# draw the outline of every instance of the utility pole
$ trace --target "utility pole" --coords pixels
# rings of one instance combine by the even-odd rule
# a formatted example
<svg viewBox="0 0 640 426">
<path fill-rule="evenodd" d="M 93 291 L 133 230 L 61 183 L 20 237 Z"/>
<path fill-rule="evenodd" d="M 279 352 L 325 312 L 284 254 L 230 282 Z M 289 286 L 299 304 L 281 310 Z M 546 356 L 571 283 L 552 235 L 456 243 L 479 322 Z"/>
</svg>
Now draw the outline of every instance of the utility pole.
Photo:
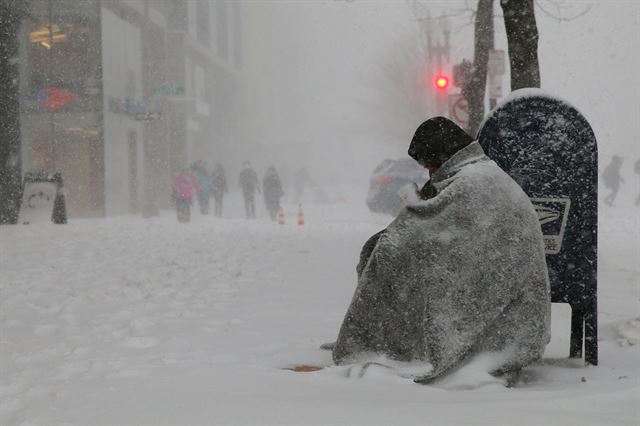
<svg viewBox="0 0 640 426">
<path fill-rule="evenodd" d="M 431 18 L 429 13 L 425 22 L 425 32 L 427 40 L 427 78 L 433 80 L 435 85 L 439 85 L 434 81 L 437 77 L 443 75 L 444 60 L 449 64 L 450 54 L 450 23 L 448 19 L 442 16 L 436 19 Z M 435 115 L 448 116 L 448 91 L 435 89 Z M 426 85 L 431 88 L 431 83 Z M 441 85 L 437 87 L 444 88 Z"/>
<path fill-rule="evenodd" d="M 19 31 L 22 20 L 26 15 L 28 5 L 27 0 L 0 0 L 0 224 L 9 224 L 16 223 L 18 217 L 22 187 L 21 143 L 20 132 L 20 120 L 18 55 L 19 51 Z"/>
</svg>

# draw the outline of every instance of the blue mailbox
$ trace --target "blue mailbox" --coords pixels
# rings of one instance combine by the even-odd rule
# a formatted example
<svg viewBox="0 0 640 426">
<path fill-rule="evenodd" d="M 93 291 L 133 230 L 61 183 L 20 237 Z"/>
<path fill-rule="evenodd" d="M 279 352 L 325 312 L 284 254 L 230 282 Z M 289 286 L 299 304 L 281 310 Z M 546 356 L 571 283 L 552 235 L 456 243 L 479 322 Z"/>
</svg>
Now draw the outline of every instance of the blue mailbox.
<svg viewBox="0 0 640 426">
<path fill-rule="evenodd" d="M 478 132 L 478 140 L 488 156 L 517 181 L 530 198 L 538 214 L 544 238 L 551 289 L 551 298 L 553 303 L 567 303 L 572 307 L 570 357 L 581 357 L 584 342 L 585 363 L 598 365 L 597 336 L 597 144 L 592 128 L 581 113 L 567 102 L 548 95 L 537 89 L 523 89 L 517 91 L 490 113 Z"/>
</svg>

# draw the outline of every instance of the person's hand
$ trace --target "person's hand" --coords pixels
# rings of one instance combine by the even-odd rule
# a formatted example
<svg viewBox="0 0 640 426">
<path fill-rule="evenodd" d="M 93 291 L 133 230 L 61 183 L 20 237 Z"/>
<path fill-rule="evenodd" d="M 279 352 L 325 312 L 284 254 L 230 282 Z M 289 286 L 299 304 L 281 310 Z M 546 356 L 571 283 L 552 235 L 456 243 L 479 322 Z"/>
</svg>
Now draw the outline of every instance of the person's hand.
<svg viewBox="0 0 640 426">
<path fill-rule="evenodd" d="M 404 205 L 411 204 L 419 200 L 419 189 L 416 183 L 411 183 L 402 187 L 398 190 L 398 194 L 400 197 Z"/>
</svg>

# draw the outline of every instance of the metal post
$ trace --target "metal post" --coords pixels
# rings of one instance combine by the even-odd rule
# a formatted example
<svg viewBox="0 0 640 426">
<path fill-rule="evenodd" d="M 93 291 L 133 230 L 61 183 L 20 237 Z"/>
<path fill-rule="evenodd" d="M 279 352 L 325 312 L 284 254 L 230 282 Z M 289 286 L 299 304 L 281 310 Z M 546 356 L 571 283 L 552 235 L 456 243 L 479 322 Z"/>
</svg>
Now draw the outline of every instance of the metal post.
<svg viewBox="0 0 640 426">
<path fill-rule="evenodd" d="M 53 71 L 52 66 L 53 44 L 54 46 L 52 25 L 53 15 L 53 0 L 48 0 L 48 22 L 49 38 L 48 57 L 47 80 L 48 86 L 52 87 L 53 78 L 52 73 Z M 56 142 L 54 116 L 54 112 L 51 108 L 49 111 L 50 131 L 51 155 L 52 168 L 51 172 L 55 174 L 57 167 Z"/>
<path fill-rule="evenodd" d="M 20 24 L 27 14 L 27 2 L 23 0 L 16 2 L 2 0 L 0 4 L 0 145 L 0 224 L 15 224 L 18 218 L 22 188 L 22 170 L 21 149 L 19 87 L 15 83 L 21 78 L 18 65 L 20 29 Z"/>
<path fill-rule="evenodd" d="M 584 313 L 580 306 L 576 305 L 571 305 L 572 314 L 571 315 L 571 323 L 570 346 L 570 351 L 569 358 L 582 358 L 582 353 L 584 330 Z"/>
</svg>

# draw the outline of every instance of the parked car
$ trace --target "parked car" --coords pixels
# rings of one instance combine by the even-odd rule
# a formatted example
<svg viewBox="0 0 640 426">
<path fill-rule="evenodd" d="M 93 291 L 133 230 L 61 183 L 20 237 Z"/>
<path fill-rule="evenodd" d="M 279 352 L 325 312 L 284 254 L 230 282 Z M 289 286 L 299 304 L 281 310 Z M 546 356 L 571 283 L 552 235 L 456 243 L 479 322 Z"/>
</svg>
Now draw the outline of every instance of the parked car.
<svg viewBox="0 0 640 426">
<path fill-rule="evenodd" d="M 415 183 L 418 187 L 422 187 L 428 179 L 428 171 L 414 160 L 410 158 L 396 160 L 390 159 L 383 160 L 374 170 L 370 179 L 370 184 L 366 202 L 370 211 L 377 213 L 397 214 L 403 206 L 403 202 L 400 196 L 399 191 L 404 187 L 409 184 Z"/>
</svg>

